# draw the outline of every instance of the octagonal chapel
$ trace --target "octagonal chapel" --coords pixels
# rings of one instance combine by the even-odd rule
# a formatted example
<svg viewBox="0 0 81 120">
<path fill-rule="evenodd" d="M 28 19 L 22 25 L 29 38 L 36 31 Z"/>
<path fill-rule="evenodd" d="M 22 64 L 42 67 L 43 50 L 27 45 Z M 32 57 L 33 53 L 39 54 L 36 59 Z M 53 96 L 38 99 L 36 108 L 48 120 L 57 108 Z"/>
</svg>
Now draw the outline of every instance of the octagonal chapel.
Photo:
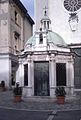
<svg viewBox="0 0 81 120">
<path fill-rule="evenodd" d="M 58 86 L 64 86 L 66 90 L 67 94 L 73 94 L 74 90 L 74 61 L 73 56 L 70 50 L 70 49 L 63 39 L 59 34 L 52 31 L 50 25 L 51 27 L 51 21 L 47 15 L 46 9 L 43 17 L 40 22 L 41 24 L 41 26 L 39 30 L 35 32 L 34 36 L 27 40 L 23 50 L 20 55 L 19 58 L 19 66 L 16 75 L 16 82 L 19 82 L 22 87 L 23 85 L 23 90 L 25 95 L 28 96 L 49 96 L 54 97 L 55 93 L 55 88 Z"/>
</svg>

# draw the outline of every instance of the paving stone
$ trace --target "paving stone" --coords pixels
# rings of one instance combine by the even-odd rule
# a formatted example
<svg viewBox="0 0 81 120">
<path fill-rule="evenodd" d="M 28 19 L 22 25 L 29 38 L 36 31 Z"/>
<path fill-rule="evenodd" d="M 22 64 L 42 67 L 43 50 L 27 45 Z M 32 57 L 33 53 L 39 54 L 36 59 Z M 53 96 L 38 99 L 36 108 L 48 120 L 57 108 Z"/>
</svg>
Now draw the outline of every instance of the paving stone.
<svg viewBox="0 0 81 120">
<path fill-rule="evenodd" d="M 55 111 L 60 110 L 68 110 L 81 109 L 81 99 L 80 95 L 75 96 L 71 97 L 72 96 L 66 97 L 65 105 L 64 103 L 64 105 L 58 104 L 56 103 L 56 99 L 54 98 L 55 99 L 48 97 L 26 97 L 28 98 L 23 97 L 22 100 L 23 98 L 22 102 L 16 103 L 13 101 L 13 95 L 12 91 L 6 91 L 4 92 L 0 92 L 0 107 L 4 107 L 11 108 L 19 109 L 34 110 L 57 110 Z"/>
</svg>

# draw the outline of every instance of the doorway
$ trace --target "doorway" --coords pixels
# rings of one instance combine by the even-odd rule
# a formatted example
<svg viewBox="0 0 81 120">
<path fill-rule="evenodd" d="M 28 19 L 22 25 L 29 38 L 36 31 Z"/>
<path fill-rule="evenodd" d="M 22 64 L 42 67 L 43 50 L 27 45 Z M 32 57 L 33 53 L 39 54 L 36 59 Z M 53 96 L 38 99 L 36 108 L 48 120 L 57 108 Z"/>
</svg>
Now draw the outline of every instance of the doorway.
<svg viewBox="0 0 81 120">
<path fill-rule="evenodd" d="M 49 62 L 43 61 L 44 62 L 39 61 L 41 62 L 34 62 L 34 95 L 37 96 L 49 96 Z"/>
</svg>

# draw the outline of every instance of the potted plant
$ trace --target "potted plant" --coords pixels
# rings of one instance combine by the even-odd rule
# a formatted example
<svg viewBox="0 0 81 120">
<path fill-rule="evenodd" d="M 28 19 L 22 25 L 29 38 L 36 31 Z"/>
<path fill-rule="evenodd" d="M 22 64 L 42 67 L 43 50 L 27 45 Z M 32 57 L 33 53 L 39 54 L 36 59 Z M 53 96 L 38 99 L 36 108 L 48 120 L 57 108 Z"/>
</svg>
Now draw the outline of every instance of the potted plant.
<svg viewBox="0 0 81 120">
<path fill-rule="evenodd" d="M 22 100 L 22 87 L 19 87 L 19 83 L 16 83 L 16 88 L 15 86 L 13 90 L 14 96 L 14 101 L 17 102 L 21 102 Z"/>
<path fill-rule="evenodd" d="M 64 87 L 62 86 L 58 86 L 60 87 L 56 87 L 55 94 L 57 98 L 57 103 L 62 104 L 64 104 L 65 100 L 65 98 L 66 92 Z"/>
<path fill-rule="evenodd" d="M 5 91 L 6 90 L 5 87 L 5 81 L 2 80 L 0 84 L 0 91 Z"/>
</svg>

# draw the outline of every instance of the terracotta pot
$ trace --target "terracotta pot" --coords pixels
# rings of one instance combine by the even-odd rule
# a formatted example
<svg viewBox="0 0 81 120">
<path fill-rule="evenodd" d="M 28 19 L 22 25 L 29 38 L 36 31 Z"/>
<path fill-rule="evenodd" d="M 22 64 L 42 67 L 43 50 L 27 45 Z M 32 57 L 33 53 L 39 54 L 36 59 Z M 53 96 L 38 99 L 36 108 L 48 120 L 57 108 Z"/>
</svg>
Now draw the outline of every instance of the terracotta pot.
<svg viewBox="0 0 81 120">
<path fill-rule="evenodd" d="M 57 103 L 60 104 L 64 104 L 65 102 L 65 97 L 63 96 L 58 96 L 57 99 Z"/>
<path fill-rule="evenodd" d="M 0 90 L 1 92 L 7 90 L 3 87 L 0 87 Z"/>
<path fill-rule="evenodd" d="M 22 96 L 20 95 L 15 95 L 14 98 L 14 102 L 21 102 L 22 100 Z"/>
</svg>

